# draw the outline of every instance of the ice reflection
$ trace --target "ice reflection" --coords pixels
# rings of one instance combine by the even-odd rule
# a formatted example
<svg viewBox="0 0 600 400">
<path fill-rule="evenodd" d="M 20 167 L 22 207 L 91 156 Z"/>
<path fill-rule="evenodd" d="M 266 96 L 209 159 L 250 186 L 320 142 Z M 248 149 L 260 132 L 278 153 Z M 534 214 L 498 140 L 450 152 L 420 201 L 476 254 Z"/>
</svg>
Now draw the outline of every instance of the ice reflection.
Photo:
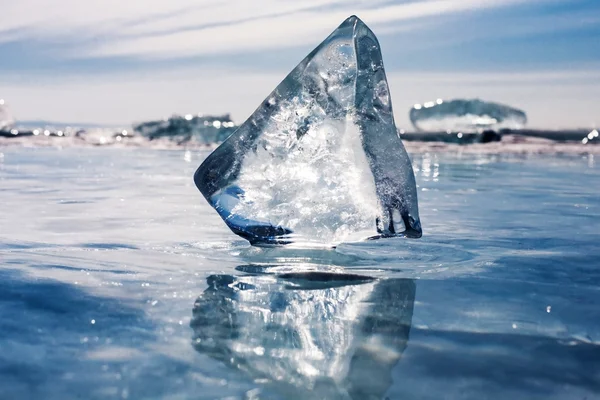
<svg viewBox="0 0 600 400">
<path fill-rule="evenodd" d="M 256 382 L 265 383 L 264 389 L 274 390 L 285 398 L 367 399 L 382 398 L 392 385 L 391 370 L 398 362 L 407 345 L 412 318 L 416 286 L 414 280 L 404 279 L 376 280 L 367 276 L 312 271 L 274 275 L 213 275 L 207 278 L 208 287 L 195 303 L 191 325 L 194 331 L 193 345 L 196 350 L 243 372 Z"/>
</svg>

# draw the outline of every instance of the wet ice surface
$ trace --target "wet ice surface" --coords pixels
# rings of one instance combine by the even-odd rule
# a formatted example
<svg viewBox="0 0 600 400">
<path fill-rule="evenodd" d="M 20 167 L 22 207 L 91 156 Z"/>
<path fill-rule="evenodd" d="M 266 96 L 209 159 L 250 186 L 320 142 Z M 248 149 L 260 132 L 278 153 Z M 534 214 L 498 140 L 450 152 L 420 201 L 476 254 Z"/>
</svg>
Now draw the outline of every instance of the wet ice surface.
<svg viewBox="0 0 600 400">
<path fill-rule="evenodd" d="M 593 157 L 538 157 L 413 154 L 424 234 L 420 240 L 394 239 L 340 246 L 337 250 L 254 249 L 232 234 L 196 190 L 190 177 L 206 153 L 123 149 L 4 149 L 0 159 L 0 398 L 169 398 L 372 398 L 477 399 L 590 399 L 600 397 L 600 226 L 599 171 Z"/>
</svg>

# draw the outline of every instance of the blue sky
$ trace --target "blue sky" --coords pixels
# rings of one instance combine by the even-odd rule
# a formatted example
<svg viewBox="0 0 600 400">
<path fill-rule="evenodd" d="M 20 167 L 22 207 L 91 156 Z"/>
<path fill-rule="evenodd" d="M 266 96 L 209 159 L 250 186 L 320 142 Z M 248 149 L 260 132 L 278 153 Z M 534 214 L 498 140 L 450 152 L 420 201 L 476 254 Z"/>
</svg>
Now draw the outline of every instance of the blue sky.
<svg viewBox="0 0 600 400">
<path fill-rule="evenodd" d="M 54 0 L 51 7 L 43 0 L 4 1 L 0 18 L 0 98 L 6 99 L 18 119 L 38 118 L 87 122 L 124 123 L 188 112 L 220 113 L 229 111 L 237 122 L 243 121 L 288 72 L 347 16 L 357 14 L 370 26 L 380 39 L 398 125 L 408 125 L 408 109 L 412 104 L 438 98 L 475 97 L 512 104 L 528 112 L 531 127 L 592 127 L 600 123 L 600 0 L 413 0 L 399 1 L 377 0 L 309 0 L 305 1 L 189 0 Z"/>
</svg>

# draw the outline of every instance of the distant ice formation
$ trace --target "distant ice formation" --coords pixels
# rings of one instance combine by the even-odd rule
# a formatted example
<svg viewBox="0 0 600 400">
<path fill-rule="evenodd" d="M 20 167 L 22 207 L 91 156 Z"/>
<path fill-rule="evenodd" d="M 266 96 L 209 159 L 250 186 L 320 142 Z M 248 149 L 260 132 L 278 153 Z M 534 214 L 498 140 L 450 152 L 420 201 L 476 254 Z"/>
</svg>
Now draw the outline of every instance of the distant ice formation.
<svg viewBox="0 0 600 400">
<path fill-rule="evenodd" d="M 13 126 L 15 121 L 3 99 L 0 99 L 0 130 L 9 130 Z"/>
<path fill-rule="evenodd" d="M 478 99 L 467 100 L 459 99 L 447 101 L 439 100 L 414 105 L 410 112 L 410 120 L 416 129 L 422 131 L 476 132 L 486 130 L 513 129 L 521 129 L 527 124 L 527 118 L 525 112 L 515 108 L 496 103 L 483 101 Z"/>
<path fill-rule="evenodd" d="M 145 122 L 134 125 L 134 131 L 151 140 L 165 137 L 180 142 L 186 142 L 192 140 L 201 143 L 210 144 L 223 142 L 230 134 L 234 132 L 236 126 L 228 114 L 221 116 L 208 116 L 188 114 L 184 116 L 174 116 L 170 118 L 162 120 Z"/>
<path fill-rule="evenodd" d="M 195 173 L 194 180 L 201 193 L 217 211 L 232 231 L 254 244 L 317 243 L 330 245 L 346 241 L 401 235 L 418 238 L 422 234 L 418 211 L 416 184 L 410 160 L 399 136 L 394 122 L 391 101 L 379 44 L 374 34 L 358 17 L 352 16 L 346 20 L 299 64 L 276 88 L 248 120 L 205 160 Z"/>
</svg>

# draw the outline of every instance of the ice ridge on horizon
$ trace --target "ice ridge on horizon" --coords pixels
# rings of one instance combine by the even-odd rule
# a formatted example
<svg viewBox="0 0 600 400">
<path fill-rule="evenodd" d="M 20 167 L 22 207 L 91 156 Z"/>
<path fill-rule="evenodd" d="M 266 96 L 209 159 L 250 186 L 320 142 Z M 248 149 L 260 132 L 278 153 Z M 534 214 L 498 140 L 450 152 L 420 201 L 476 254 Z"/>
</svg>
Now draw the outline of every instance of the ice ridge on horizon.
<svg viewBox="0 0 600 400">
<path fill-rule="evenodd" d="M 187 114 L 183 116 L 176 115 L 162 120 L 147 121 L 133 125 L 133 131 L 151 140 L 166 138 L 182 143 L 193 141 L 206 144 L 219 143 L 223 142 L 228 136 L 234 132 L 236 126 L 229 114 L 215 116 L 198 114 L 198 115 Z"/>
<path fill-rule="evenodd" d="M 477 99 L 456 99 L 447 101 L 440 99 L 415 105 L 410 110 L 409 117 L 414 127 L 420 131 L 431 131 L 474 132 L 485 130 L 493 130 L 508 129 L 517 130 L 523 128 L 527 122 L 527 117 L 525 112 L 516 108 L 497 103 L 484 101 Z"/>
<path fill-rule="evenodd" d="M 194 176 L 195 184 L 233 232 L 256 244 L 283 244 L 293 242 L 317 242 L 329 245 L 345 241 L 394 236 L 420 237 L 422 233 L 419 217 L 415 179 L 410 160 L 396 129 L 390 96 L 379 44 L 373 32 L 355 15 L 345 21 L 290 72 L 249 118 L 199 166 Z"/>
</svg>

